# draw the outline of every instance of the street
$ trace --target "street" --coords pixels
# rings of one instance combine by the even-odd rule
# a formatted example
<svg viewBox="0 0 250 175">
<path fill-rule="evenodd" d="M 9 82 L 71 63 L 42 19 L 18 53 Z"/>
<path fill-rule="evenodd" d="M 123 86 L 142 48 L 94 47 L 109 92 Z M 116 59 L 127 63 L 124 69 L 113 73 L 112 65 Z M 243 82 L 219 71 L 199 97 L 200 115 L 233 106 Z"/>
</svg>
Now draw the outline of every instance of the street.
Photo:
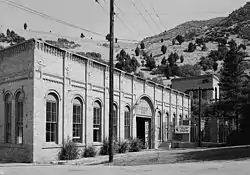
<svg viewBox="0 0 250 175">
<path fill-rule="evenodd" d="M 5 165 L 4 164 L 0 165 L 0 174 L 9 175 L 23 174 L 26 175 L 67 175 L 71 174 L 78 175 L 101 175 L 99 174 L 107 175 L 105 174 L 113 175 L 138 174 L 142 174 L 173 175 L 236 175 L 244 175 L 249 174 L 249 168 L 250 160 L 226 161 L 215 161 L 188 163 L 164 164 L 153 165 L 133 166 L 114 166 L 98 165 L 94 166 L 76 165 L 60 165 L 54 166 L 50 165 L 46 166 L 40 165 L 34 166 L 13 164 Z"/>
</svg>

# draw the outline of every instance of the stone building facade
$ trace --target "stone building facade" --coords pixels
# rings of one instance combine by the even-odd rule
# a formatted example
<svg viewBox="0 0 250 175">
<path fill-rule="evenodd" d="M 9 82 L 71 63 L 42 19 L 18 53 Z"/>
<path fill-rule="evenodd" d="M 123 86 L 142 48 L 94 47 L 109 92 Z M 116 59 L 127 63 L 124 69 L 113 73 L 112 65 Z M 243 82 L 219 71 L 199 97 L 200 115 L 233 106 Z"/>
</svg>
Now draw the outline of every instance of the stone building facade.
<svg viewBox="0 0 250 175">
<path fill-rule="evenodd" d="M 109 96 L 109 67 L 102 63 L 70 52 L 50 45 L 42 41 L 32 39 L 25 42 L 10 47 L 0 51 L 0 160 L 8 160 L 20 162 L 46 162 L 58 159 L 58 153 L 61 147 L 65 142 L 69 138 L 76 142 L 79 147 L 83 148 L 88 145 L 101 146 L 104 139 L 108 138 Z M 190 100 L 189 96 L 183 93 L 135 76 L 116 69 L 114 75 L 114 131 L 116 140 L 121 141 L 131 137 L 135 138 L 139 138 L 143 140 L 146 148 L 157 148 L 161 143 L 172 139 L 172 131 L 168 129 L 172 122 L 174 115 L 177 120 L 188 119 L 190 116 Z"/>
</svg>

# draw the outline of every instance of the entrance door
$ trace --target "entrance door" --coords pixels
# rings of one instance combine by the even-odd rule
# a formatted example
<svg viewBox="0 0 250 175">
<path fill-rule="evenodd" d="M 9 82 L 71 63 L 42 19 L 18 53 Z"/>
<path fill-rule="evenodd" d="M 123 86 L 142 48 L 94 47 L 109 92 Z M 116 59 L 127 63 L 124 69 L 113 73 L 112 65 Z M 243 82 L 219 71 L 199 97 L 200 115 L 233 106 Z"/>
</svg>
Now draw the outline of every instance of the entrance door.
<svg viewBox="0 0 250 175">
<path fill-rule="evenodd" d="M 151 121 L 150 119 L 137 117 L 136 121 L 137 125 L 137 138 L 141 140 L 142 141 L 145 148 L 146 149 L 150 149 L 151 147 L 151 134 L 150 129 L 151 131 Z"/>
</svg>

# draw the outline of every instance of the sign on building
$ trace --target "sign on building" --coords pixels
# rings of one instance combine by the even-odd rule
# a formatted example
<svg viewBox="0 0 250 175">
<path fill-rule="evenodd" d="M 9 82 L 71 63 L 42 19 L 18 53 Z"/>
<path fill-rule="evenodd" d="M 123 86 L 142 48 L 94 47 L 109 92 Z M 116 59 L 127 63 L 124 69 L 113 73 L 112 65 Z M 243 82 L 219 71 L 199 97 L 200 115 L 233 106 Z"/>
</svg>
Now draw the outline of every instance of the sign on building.
<svg viewBox="0 0 250 175">
<path fill-rule="evenodd" d="M 182 125 L 178 126 L 175 126 L 175 133 L 180 134 L 189 134 L 190 132 L 190 126 Z"/>
<path fill-rule="evenodd" d="M 149 104 L 146 100 L 142 99 L 138 102 L 140 103 L 136 106 L 136 115 L 143 116 L 152 117 L 152 113 L 151 108 Z"/>
</svg>

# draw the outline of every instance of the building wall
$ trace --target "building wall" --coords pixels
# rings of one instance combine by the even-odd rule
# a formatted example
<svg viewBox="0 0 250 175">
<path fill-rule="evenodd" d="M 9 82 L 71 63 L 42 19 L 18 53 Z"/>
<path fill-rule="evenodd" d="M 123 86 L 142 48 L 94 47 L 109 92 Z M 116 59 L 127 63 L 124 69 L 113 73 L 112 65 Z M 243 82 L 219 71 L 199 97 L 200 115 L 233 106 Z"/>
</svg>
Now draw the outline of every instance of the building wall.
<svg viewBox="0 0 250 175">
<path fill-rule="evenodd" d="M 34 74 L 33 90 L 29 91 L 33 96 L 28 94 L 29 98 L 33 98 L 33 107 L 31 104 L 33 119 L 33 132 L 29 133 L 33 135 L 33 153 L 32 162 L 46 162 L 58 159 L 58 153 L 65 140 L 72 137 L 72 125 L 73 99 L 77 97 L 81 99 L 83 108 L 83 136 L 82 143 L 78 143 L 79 148 L 83 148 L 88 145 L 100 146 L 103 144 L 93 142 L 93 105 L 96 100 L 100 102 L 102 107 L 102 141 L 108 137 L 109 117 L 109 67 L 101 63 L 95 61 L 69 52 L 49 45 L 40 41 L 34 41 L 36 46 L 29 51 L 34 54 Z M 152 143 L 152 148 L 157 148 L 163 142 L 172 139 L 171 132 L 169 128 L 171 119 L 173 113 L 190 116 L 190 100 L 188 96 L 181 92 L 167 88 L 149 81 L 131 75 L 119 70 L 115 70 L 114 75 L 114 102 L 117 106 L 118 112 L 118 129 L 117 134 L 120 141 L 124 140 L 124 108 L 129 105 L 131 116 L 131 136 L 136 138 L 136 116 L 135 109 L 141 99 L 146 98 L 150 104 L 153 115 L 151 119 L 152 133 L 151 131 Z M 49 93 L 54 93 L 58 98 L 59 103 L 58 108 L 58 143 L 47 143 L 45 139 L 46 137 L 46 98 Z M 162 138 L 158 141 L 157 128 L 159 124 L 155 119 L 157 111 L 161 113 L 161 120 Z"/>
<path fill-rule="evenodd" d="M 12 161 L 19 162 L 32 162 L 33 156 L 32 149 L 33 151 L 33 62 L 34 54 L 33 49 L 34 45 L 32 41 L 25 42 L 27 43 L 14 46 L 6 50 L 0 52 L 0 160 Z M 23 144 L 16 144 L 16 136 L 15 132 L 16 122 L 16 112 L 15 97 L 18 92 L 24 93 L 23 108 Z M 6 94 L 11 94 L 12 98 L 11 121 L 11 132 L 12 130 L 11 139 L 11 143 L 6 143 L 5 136 L 5 103 L 4 99 Z"/>
</svg>

